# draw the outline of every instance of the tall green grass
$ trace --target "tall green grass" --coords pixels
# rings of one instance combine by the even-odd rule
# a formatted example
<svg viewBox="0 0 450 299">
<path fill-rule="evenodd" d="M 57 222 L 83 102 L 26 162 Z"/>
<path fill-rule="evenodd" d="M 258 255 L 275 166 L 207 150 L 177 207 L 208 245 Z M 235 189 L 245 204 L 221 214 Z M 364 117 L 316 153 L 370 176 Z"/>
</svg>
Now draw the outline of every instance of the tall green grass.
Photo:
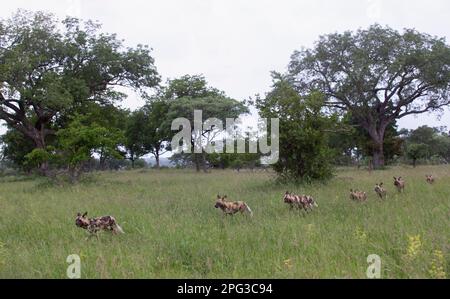
<svg viewBox="0 0 450 299">
<path fill-rule="evenodd" d="M 450 167 L 444 166 L 411 168 L 405 167 L 369 173 L 362 170 L 340 169 L 334 179 L 325 185 L 294 186 L 276 184 L 272 173 L 253 172 L 214 171 L 208 174 L 198 173 L 188 170 L 162 170 L 107 172 L 96 175 L 91 180 L 75 186 L 53 186 L 38 180 L 0 180 L 0 278 L 66 278 L 66 256 L 77 253 L 81 258 L 81 278 L 366 278 L 368 254 L 377 254 L 381 257 L 382 278 L 432 278 L 447 277 L 450 270 Z M 100 234 L 99 239 L 86 239 L 87 233 L 74 224 L 76 212 L 89 211 L 89 216 L 114 215 L 125 231 L 124 235 L 114 236 L 106 232 Z M 308 215 L 288 208 L 281 199 L 285 190 L 313 195 L 320 207 Z M 213 206 L 218 193 L 227 194 L 229 199 L 247 201 L 254 213 L 254 217 L 239 214 L 225 217 Z M 350 188 L 362 189 L 370 195 L 366 203 L 352 202 L 348 197 Z M 373 191 L 374 183 L 384 181 L 389 197 L 384 201 L 378 199 Z M 398 195 L 392 183 L 394 175 L 405 177 L 407 191 Z M 425 173 L 437 176 L 435 185 L 425 184 Z"/>
</svg>

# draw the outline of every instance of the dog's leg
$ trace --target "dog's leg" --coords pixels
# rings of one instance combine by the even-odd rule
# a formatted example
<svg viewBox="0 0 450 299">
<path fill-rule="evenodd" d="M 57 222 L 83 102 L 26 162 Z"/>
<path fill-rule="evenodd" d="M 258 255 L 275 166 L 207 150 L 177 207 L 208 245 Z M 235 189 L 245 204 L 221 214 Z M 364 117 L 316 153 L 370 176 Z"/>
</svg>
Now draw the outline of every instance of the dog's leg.
<svg viewBox="0 0 450 299">
<path fill-rule="evenodd" d="M 304 208 L 305 207 L 301 208 L 302 213 L 301 211 L 303 217 L 306 217 L 308 213 L 306 209 Z"/>
<path fill-rule="evenodd" d="M 93 236 L 95 234 L 93 232 L 89 232 L 88 236 L 86 237 L 86 241 L 90 240 Z"/>
<path fill-rule="evenodd" d="M 303 210 L 307 213 L 305 214 L 309 214 L 308 207 L 308 205 L 307 207 L 304 203 L 303 206 Z"/>
</svg>

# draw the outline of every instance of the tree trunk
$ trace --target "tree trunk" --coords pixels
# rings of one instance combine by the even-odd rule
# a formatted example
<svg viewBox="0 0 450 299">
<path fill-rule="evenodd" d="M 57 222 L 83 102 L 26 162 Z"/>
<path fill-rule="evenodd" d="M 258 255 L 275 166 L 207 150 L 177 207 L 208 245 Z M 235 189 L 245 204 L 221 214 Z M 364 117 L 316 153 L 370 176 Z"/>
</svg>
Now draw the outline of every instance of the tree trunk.
<svg viewBox="0 0 450 299">
<path fill-rule="evenodd" d="M 373 151 L 372 156 L 373 166 L 374 170 L 382 168 L 385 166 L 384 150 L 384 138 L 386 128 L 389 123 L 386 121 L 380 121 L 380 124 L 377 126 L 374 124 L 366 128 L 372 140 L 373 144 Z"/>
<path fill-rule="evenodd" d="M 207 153 L 203 151 L 202 155 L 201 153 L 202 164 L 203 172 L 207 173 L 208 172 L 207 167 L 206 154 Z"/>
<path fill-rule="evenodd" d="M 73 185 L 74 184 L 78 183 L 80 178 L 83 171 L 83 165 L 77 165 L 79 166 L 74 166 L 69 168 L 69 171 L 70 181 Z"/>
<path fill-rule="evenodd" d="M 192 154 L 194 155 L 194 161 L 197 173 L 198 172 L 200 172 L 200 155 L 197 153 Z"/>
<path fill-rule="evenodd" d="M 385 163 L 384 155 L 383 142 L 379 142 L 381 143 L 375 144 L 375 146 L 373 149 L 373 165 L 374 169 L 379 169 L 383 167 L 384 167 Z"/>
<path fill-rule="evenodd" d="M 156 169 L 159 169 L 160 167 L 160 160 L 159 153 L 157 152 L 155 153 Z"/>
<path fill-rule="evenodd" d="M 106 156 L 105 156 L 103 148 L 102 148 L 100 152 L 99 163 L 100 170 L 105 170 L 106 168 Z"/>
<path fill-rule="evenodd" d="M 33 135 L 32 133 L 34 144 L 35 142 L 36 149 L 40 149 L 45 150 L 46 146 L 44 133 L 40 131 L 36 130 L 34 130 Z M 49 167 L 48 161 L 42 162 L 39 166 L 38 172 L 42 175 L 44 176 L 48 176 L 49 172 L 48 173 Z"/>
</svg>

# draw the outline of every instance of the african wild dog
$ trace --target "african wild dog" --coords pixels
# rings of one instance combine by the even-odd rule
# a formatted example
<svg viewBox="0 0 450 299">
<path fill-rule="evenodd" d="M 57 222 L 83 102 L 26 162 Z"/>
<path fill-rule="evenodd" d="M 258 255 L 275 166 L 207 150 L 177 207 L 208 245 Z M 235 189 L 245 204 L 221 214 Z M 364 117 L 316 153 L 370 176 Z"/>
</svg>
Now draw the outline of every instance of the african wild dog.
<svg viewBox="0 0 450 299">
<path fill-rule="evenodd" d="M 318 205 L 317 203 L 312 196 L 307 195 L 303 195 L 302 198 L 303 205 L 305 205 L 307 209 L 309 208 L 312 212 L 312 210 L 314 207 L 318 207 Z"/>
<path fill-rule="evenodd" d="M 426 182 L 430 184 L 433 184 L 435 181 L 435 177 L 434 179 L 433 175 L 426 175 Z"/>
<path fill-rule="evenodd" d="M 383 188 L 383 184 L 382 182 L 380 183 L 375 185 L 375 189 L 374 190 L 381 199 L 385 198 L 387 194 L 387 191 Z"/>
<path fill-rule="evenodd" d="M 366 192 L 350 189 L 350 199 L 357 201 L 363 201 L 367 200 L 367 196 Z"/>
<path fill-rule="evenodd" d="M 308 212 L 308 210 L 312 210 L 314 207 L 318 207 L 318 205 L 316 201 L 315 201 L 313 197 L 306 195 L 297 195 L 293 194 L 288 191 L 286 191 L 283 198 L 284 202 L 290 205 L 291 209 L 295 207 L 299 209 L 302 209 Z"/>
<path fill-rule="evenodd" d="M 226 215 L 232 215 L 240 211 L 241 213 L 248 212 L 253 217 L 253 213 L 249 206 L 244 202 L 242 201 L 234 201 L 236 202 L 227 201 L 227 195 L 223 196 L 217 195 L 217 199 L 214 207 L 216 208 L 220 208 L 225 214 Z"/>
<path fill-rule="evenodd" d="M 299 208 L 299 207 L 296 196 L 292 194 L 288 191 L 286 191 L 284 195 L 283 200 L 285 203 L 289 204 L 291 209 L 293 209 L 295 207 Z"/>
<path fill-rule="evenodd" d="M 76 226 L 85 229 L 92 235 L 94 235 L 98 238 L 97 232 L 102 230 L 106 230 L 110 231 L 114 234 L 121 233 L 125 233 L 122 229 L 117 223 L 116 219 L 112 216 L 105 216 L 93 218 L 87 218 L 87 212 L 83 213 L 85 214 L 78 213 L 75 222 Z"/>
<path fill-rule="evenodd" d="M 397 177 L 399 178 L 393 177 L 394 179 L 394 185 L 397 189 L 399 192 L 403 192 L 405 187 L 405 181 L 401 178 L 403 177 Z"/>
</svg>

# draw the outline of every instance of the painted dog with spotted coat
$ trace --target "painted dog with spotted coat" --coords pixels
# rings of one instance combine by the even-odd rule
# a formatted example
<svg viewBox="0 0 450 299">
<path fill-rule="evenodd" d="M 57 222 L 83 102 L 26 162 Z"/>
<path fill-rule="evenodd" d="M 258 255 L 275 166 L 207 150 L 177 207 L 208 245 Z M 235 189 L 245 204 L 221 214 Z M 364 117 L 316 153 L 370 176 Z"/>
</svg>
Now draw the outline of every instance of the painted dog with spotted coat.
<svg viewBox="0 0 450 299">
<path fill-rule="evenodd" d="M 78 213 L 75 222 L 76 226 L 87 230 L 91 235 L 95 235 L 98 238 L 97 232 L 104 230 L 113 232 L 113 234 L 124 233 L 123 229 L 119 225 L 116 220 L 113 216 L 104 216 L 93 218 L 87 218 L 87 212 L 83 213 L 85 214 Z"/>
<path fill-rule="evenodd" d="M 309 209 L 310 210 L 312 211 L 314 207 L 318 207 L 317 203 L 312 196 L 306 195 L 298 195 L 291 193 L 287 190 L 283 198 L 284 202 L 290 205 L 291 209 L 295 207 L 299 209 L 304 209 L 307 213 Z"/>
<path fill-rule="evenodd" d="M 216 208 L 220 208 L 225 214 L 226 215 L 232 215 L 238 212 L 245 213 L 243 212 L 248 212 L 253 217 L 253 213 L 249 206 L 244 202 L 242 201 L 227 201 L 227 195 L 223 196 L 217 195 L 217 199 L 214 207 Z"/>
</svg>

